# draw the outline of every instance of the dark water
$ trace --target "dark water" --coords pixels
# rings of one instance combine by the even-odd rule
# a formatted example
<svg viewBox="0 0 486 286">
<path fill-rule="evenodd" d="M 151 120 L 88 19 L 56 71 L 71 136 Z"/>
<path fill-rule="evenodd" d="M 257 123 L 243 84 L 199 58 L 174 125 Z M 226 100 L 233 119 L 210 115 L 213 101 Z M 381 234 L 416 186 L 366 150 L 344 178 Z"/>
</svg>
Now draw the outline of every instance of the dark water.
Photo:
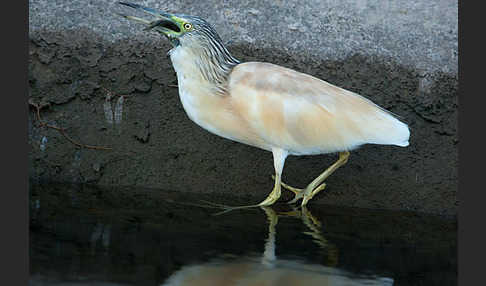
<svg viewBox="0 0 486 286">
<path fill-rule="evenodd" d="M 294 209 L 282 203 L 273 207 L 236 210 L 220 215 L 213 215 L 221 209 L 195 205 L 205 200 L 232 205 L 251 204 L 243 199 L 211 195 L 187 194 L 143 189 L 117 188 L 109 189 L 85 186 L 54 184 L 35 184 L 30 187 L 30 285 L 457 285 L 457 226 L 456 219 L 421 215 L 408 212 L 375 211 L 310 204 L 307 209 Z"/>
</svg>

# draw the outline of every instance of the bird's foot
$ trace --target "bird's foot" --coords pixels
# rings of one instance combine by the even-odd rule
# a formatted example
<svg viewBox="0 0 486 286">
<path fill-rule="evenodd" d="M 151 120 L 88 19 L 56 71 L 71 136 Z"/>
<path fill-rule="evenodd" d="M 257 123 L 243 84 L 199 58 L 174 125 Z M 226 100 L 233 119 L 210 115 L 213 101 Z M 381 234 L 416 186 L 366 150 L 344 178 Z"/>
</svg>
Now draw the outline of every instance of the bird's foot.
<svg viewBox="0 0 486 286">
<path fill-rule="evenodd" d="M 295 204 L 298 200 L 302 199 L 302 206 L 305 206 L 309 200 L 313 198 L 317 193 L 321 191 L 326 187 L 326 183 L 323 183 L 314 188 L 310 185 L 306 188 L 305 189 L 297 188 L 290 186 L 283 182 L 281 182 L 281 186 L 285 189 L 286 189 L 294 193 L 294 198 L 286 203 L 291 204 Z M 275 177 L 273 174 L 272 177 L 275 181 Z"/>
<path fill-rule="evenodd" d="M 267 197 L 267 198 L 258 204 L 258 206 L 265 207 L 269 206 L 273 204 L 280 198 L 281 194 L 281 186 L 276 183 L 272 191 Z"/>
<path fill-rule="evenodd" d="M 315 188 L 311 190 L 310 188 L 306 188 L 306 189 L 304 192 L 302 201 L 301 206 L 306 206 L 307 202 L 311 199 L 318 193 L 323 190 L 326 186 L 326 184 L 324 183 L 322 183 Z"/>
<path fill-rule="evenodd" d="M 242 209 L 246 209 L 258 207 L 267 207 L 275 203 L 279 198 L 281 193 L 281 189 L 280 185 L 276 184 L 275 185 L 275 186 L 271 193 L 267 196 L 267 198 L 260 203 L 258 204 L 253 205 L 235 206 L 229 206 L 222 204 L 213 203 L 208 201 L 202 201 L 205 203 L 209 206 L 211 207 L 215 207 L 223 209 L 223 211 L 215 214 L 216 215 L 222 214 L 235 210 Z"/>
<path fill-rule="evenodd" d="M 303 197 L 303 196 L 305 189 L 296 188 L 288 185 L 286 183 L 282 182 L 281 181 L 281 186 L 285 189 L 286 189 L 294 193 L 294 195 L 295 195 L 293 199 L 287 202 L 288 204 L 292 204 L 296 202 Z M 272 174 L 272 179 L 275 180 L 275 176 L 273 175 Z"/>
<path fill-rule="evenodd" d="M 257 205 L 258 206 L 265 207 L 269 206 L 273 204 L 277 201 L 280 196 L 280 192 L 278 195 L 273 192 L 267 197 L 267 198 Z"/>
</svg>

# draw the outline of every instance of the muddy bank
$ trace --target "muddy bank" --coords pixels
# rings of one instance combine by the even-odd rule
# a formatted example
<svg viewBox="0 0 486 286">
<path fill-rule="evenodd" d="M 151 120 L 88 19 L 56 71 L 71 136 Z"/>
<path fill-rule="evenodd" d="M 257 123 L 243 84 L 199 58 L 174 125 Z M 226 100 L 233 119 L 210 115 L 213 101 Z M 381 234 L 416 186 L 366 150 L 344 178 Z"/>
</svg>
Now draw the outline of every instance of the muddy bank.
<svg viewBox="0 0 486 286">
<path fill-rule="evenodd" d="M 29 119 L 30 166 L 29 175 L 33 182 L 47 180 L 106 185 L 137 186 L 196 193 L 231 193 L 254 202 L 261 201 L 271 189 L 273 168 L 271 153 L 220 138 L 205 131 L 189 120 L 183 110 L 177 94 L 175 74 L 165 54 L 170 47 L 165 40 L 155 43 L 125 40 L 110 42 L 88 29 L 59 31 L 37 31 L 30 34 L 29 63 L 29 100 L 31 104 Z M 228 45 L 235 56 L 245 61 L 261 59 L 305 72 L 366 96 L 387 109 L 401 116 L 411 129 L 410 146 L 406 148 L 366 145 L 352 153 L 348 164 L 329 178 L 327 191 L 313 199 L 321 203 L 372 208 L 411 210 L 443 214 L 455 214 L 457 209 L 457 76 L 436 72 L 425 77 L 420 73 L 397 64 L 392 58 L 364 57 L 358 53 L 341 61 L 321 60 L 297 54 L 289 54 L 283 50 L 258 48 L 250 44 Z M 336 159 L 335 155 L 288 157 L 283 176 L 285 183 L 303 187 Z M 39 112 L 42 122 L 65 131 L 40 126 L 34 105 L 42 106 Z M 87 145 L 111 148 L 102 150 L 81 147 Z M 284 193 L 284 199 L 290 198 L 289 193 Z"/>
</svg>

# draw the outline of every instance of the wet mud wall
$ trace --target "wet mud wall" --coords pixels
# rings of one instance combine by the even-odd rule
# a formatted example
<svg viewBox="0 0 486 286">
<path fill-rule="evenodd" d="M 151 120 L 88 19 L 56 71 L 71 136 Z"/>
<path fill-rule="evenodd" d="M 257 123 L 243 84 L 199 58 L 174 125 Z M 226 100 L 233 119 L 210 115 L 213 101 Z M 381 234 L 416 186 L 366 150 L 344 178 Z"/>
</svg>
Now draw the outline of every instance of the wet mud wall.
<svg viewBox="0 0 486 286">
<path fill-rule="evenodd" d="M 85 183 L 114 186 L 138 186 L 192 193 L 231 194 L 255 203 L 263 199 L 273 188 L 271 176 L 274 172 L 271 153 L 218 137 L 200 128 L 187 117 L 179 100 L 176 75 L 165 53 L 171 48 L 167 41 L 153 34 L 141 32 L 141 27 L 119 19 L 109 11 L 116 3 L 101 1 L 79 7 L 79 3 L 69 2 L 54 9 L 44 1 L 30 1 L 29 66 L 29 175 L 31 182 L 47 181 Z M 243 61 L 267 61 L 307 73 L 363 95 L 396 114 L 411 127 L 410 147 L 366 145 L 352 152 L 347 164 L 327 179 L 327 189 L 314 198 L 311 203 L 385 209 L 408 210 L 440 214 L 457 214 L 458 162 L 457 148 L 459 140 L 457 126 L 458 103 L 457 51 L 457 22 L 441 23 L 440 11 L 434 12 L 439 23 L 431 28 L 403 26 L 398 30 L 404 34 L 396 48 L 379 46 L 393 39 L 393 29 L 380 31 L 377 24 L 364 24 L 343 12 L 337 12 L 339 5 L 349 8 L 349 1 L 326 3 L 333 9 L 313 11 L 313 17 L 320 20 L 322 31 L 315 31 L 302 14 L 310 9 L 307 4 L 291 12 L 292 3 L 278 6 L 279 12 L 265 21 L 280 28 L 283 33 L 269 33 L 266 22 L 259 22 L 268 12 L 255 1 L 244 1 L 246 12 L 236 13 L 242 7 L 208 2 L 200 7 L 187 8 L 182 1 L 170 10 L 179 9 L 209 17 L 233 54 Z M 303 187 L 338 158 L 334 153 L 329 155 L 288 157 L 282 178 L 290 185 Z M 396 26 L 412 17 L 413 7 L 398 13 L 392 5 L 388 22 L 397 13 L 406 15 L 397 20 Z M 282 22 L 282 13 L 297 13 L 295 22 Z M 438 28 L 424 40 L 420 32 Z M 152 7 L 162 7 L 158 2 L 149 1 Z M 292 198 L 284 191 L 283 200 Z M 367 5 L 360 13 L 369 13 Z M 415 51 L 416 58 L 406 57 Z M 221 9 L 209 9 L 219 5 L 224 5 Z M 103 20 L 110 24 L 102 27 Z"/>
</svg>

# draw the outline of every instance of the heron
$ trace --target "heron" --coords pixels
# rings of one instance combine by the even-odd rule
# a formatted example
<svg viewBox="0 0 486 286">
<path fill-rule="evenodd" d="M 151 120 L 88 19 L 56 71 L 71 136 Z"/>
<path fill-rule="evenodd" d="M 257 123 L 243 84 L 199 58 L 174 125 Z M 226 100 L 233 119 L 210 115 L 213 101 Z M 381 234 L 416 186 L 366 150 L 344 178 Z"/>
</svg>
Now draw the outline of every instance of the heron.
<svg viewBox="0 0 486 286">
<path fill-rule="evenodd" d="M 280 198 L 282 187 L 294 193 L 294 198 L 288 203 L 296 203 L 301 199 L 301 206 L 305 206 L 312 198 L 326 187 L 325 180 L 340 167 L 347 163 L 351 151 L 364 144 L 394 145 L 404 147 L 409 145 L 410 132 L 407 124 L 399 120 L 396 115 L 379 106 L 363 96 L 307 74 L 267 62 L 242 62 L 231 54 L 214 28 L 203 18 L 191 15 L 171 13 L 128 2 L 118 2 L 121 4 L 149 14 L 154 18 L 150 20 L 121 14 L 125 18 L 145 25 L 145 30 L 155 31 L 168 40 L 172 46 L 168 53 L 177 77 L 179 97 L 187 116 L 198 125 L 208 131 L 221 137 L 272 152 L 275 172 L 273 189 L 264 200 L 251 206 L 270 206 Z M 304 188 L 296 188 L 282 182 L 282 173 L 287 156 L 315 155 L 337 153 L 339 158 Z"/>
</svg>

